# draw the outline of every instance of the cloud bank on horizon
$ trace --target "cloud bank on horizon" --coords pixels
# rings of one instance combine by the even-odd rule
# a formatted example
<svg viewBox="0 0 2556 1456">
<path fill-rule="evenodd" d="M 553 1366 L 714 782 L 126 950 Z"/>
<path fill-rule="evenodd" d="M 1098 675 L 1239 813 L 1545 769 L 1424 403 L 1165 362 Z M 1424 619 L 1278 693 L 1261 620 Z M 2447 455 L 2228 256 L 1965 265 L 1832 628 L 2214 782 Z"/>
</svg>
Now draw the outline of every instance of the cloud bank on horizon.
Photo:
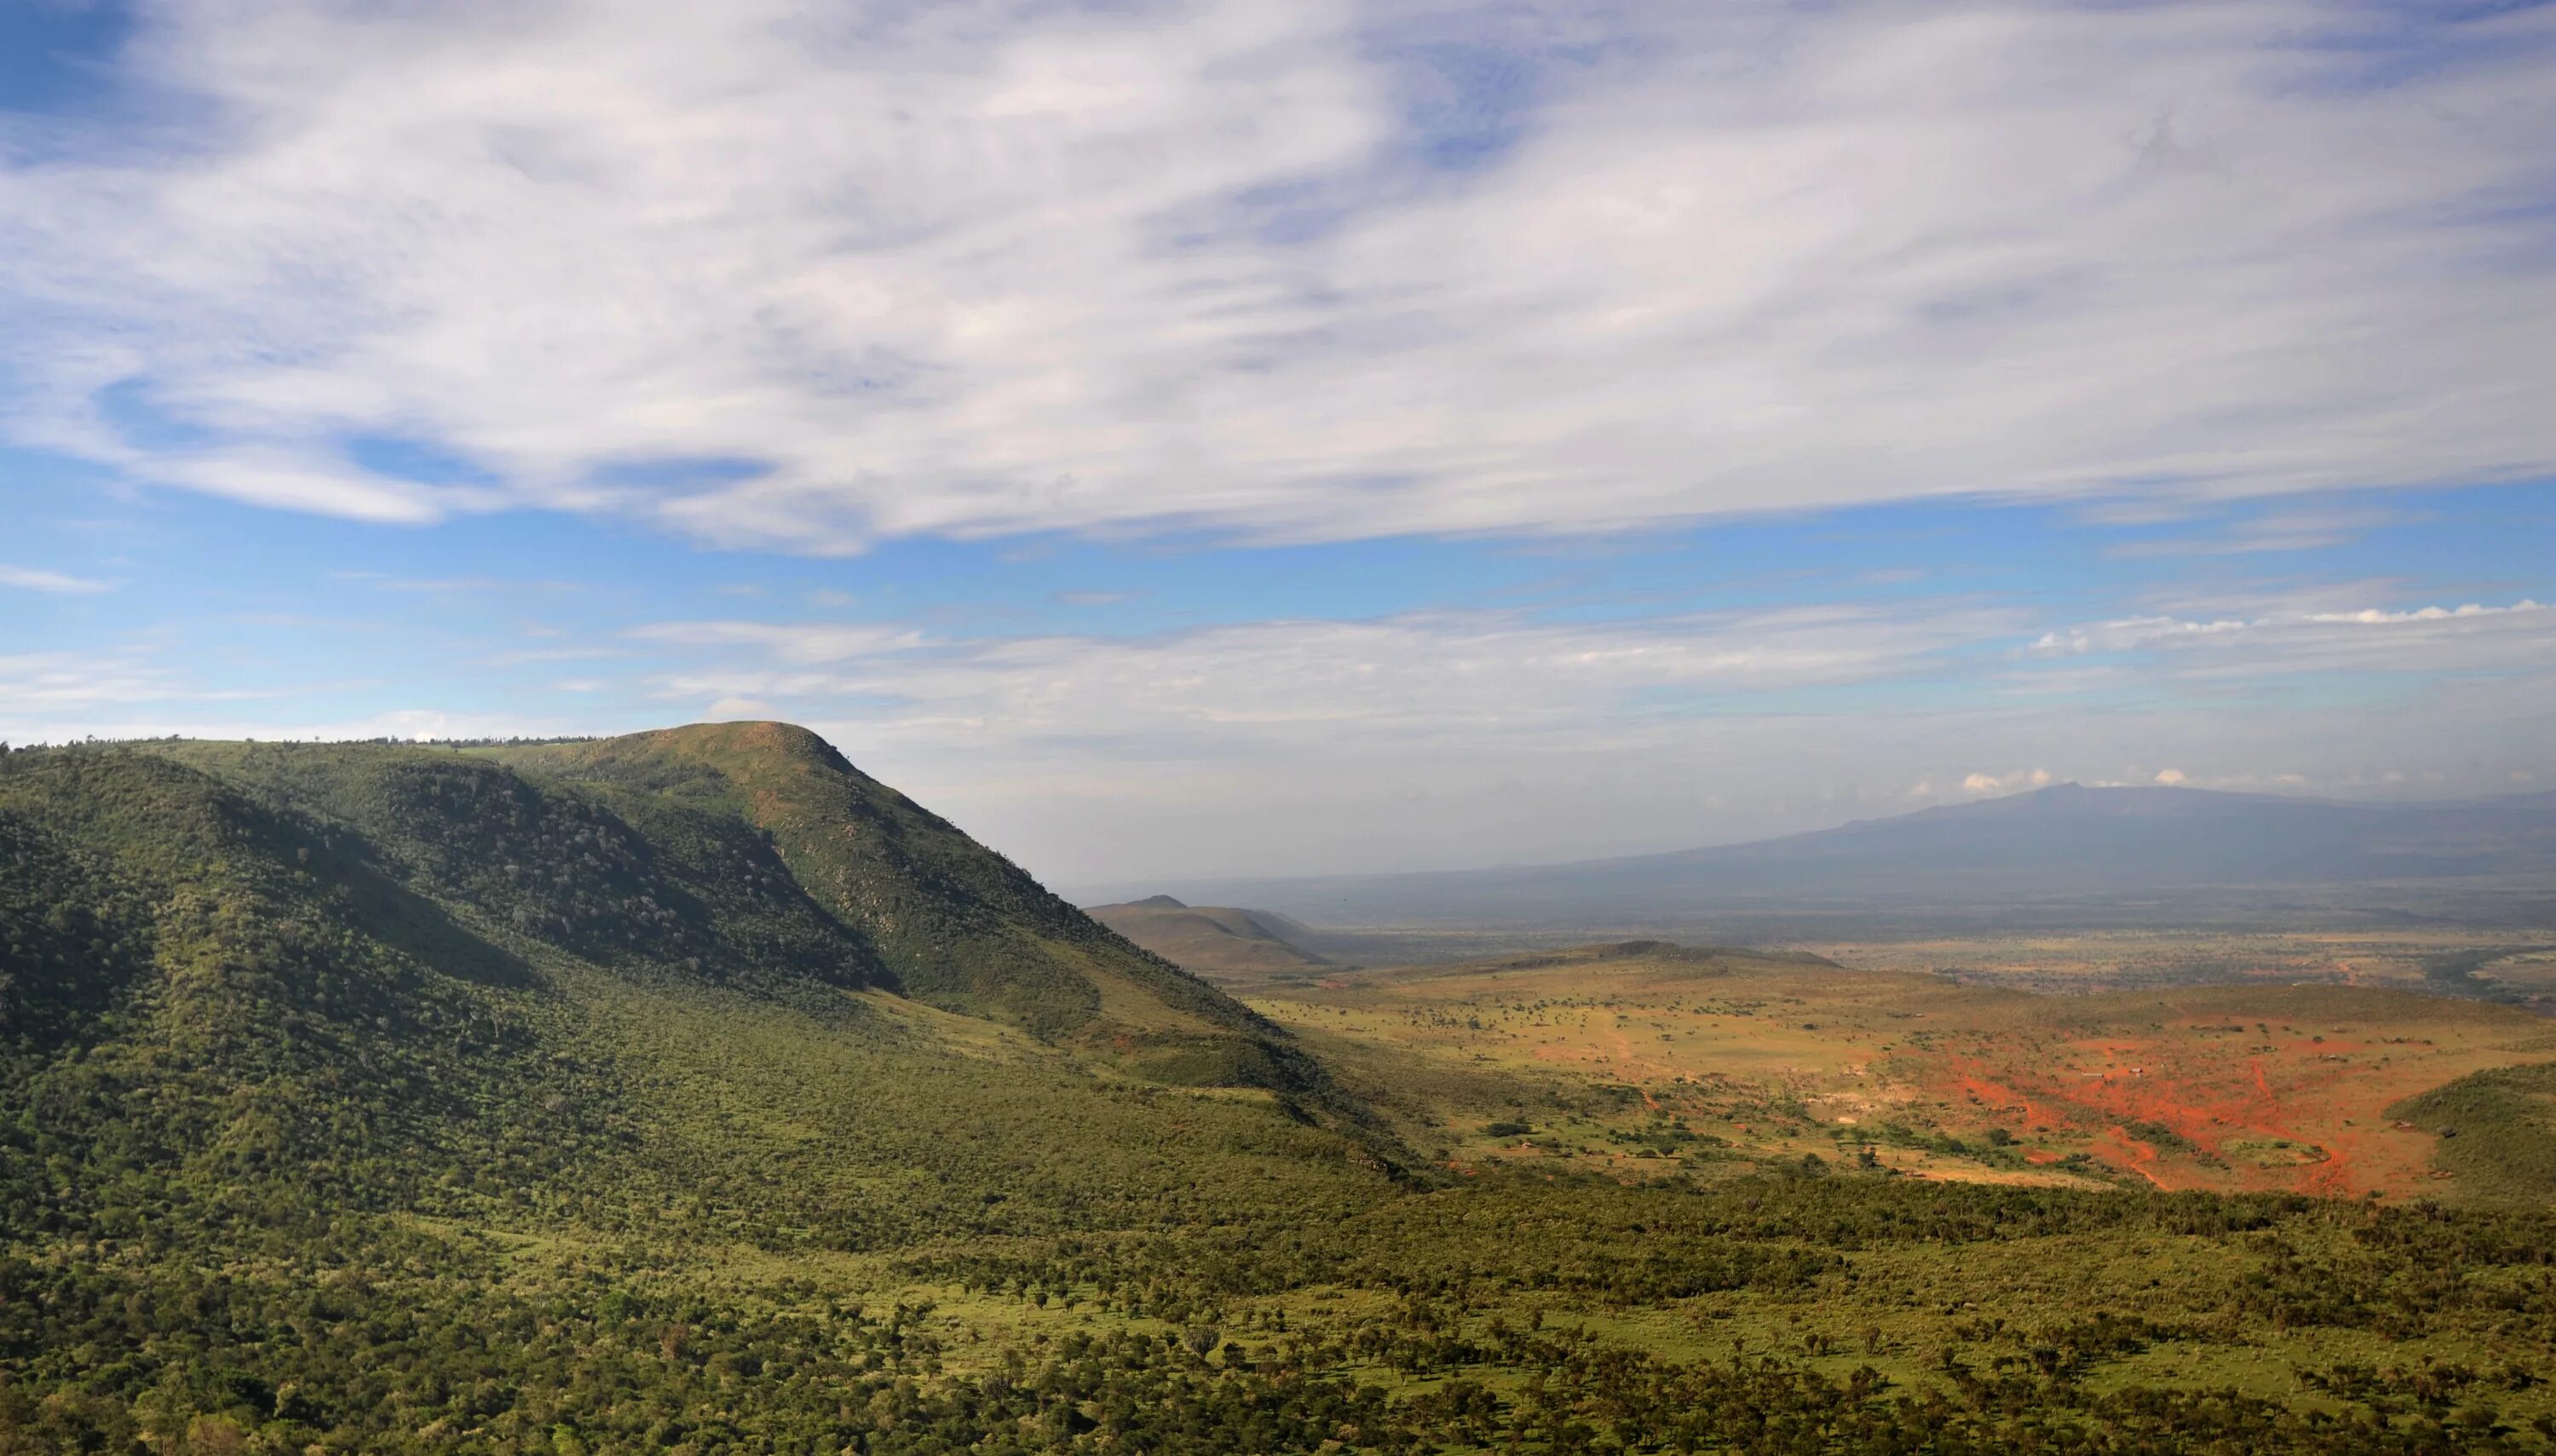
<svg viewBox="0 0 2556 1456">
<path fill-rule="evenodd" d="M 936 4 L 37 4 L 0 22 L 0 488 L 21 539 L 0 547 L 0 733 L 612 729 L 703 714 L 795 716 L 1030 858 L 1085 873 L 1470 861 L 1663 847 L 2029 784 L 2034 773 L 2308 788 L 2485 791 L 2556 773 L 2531 727 L 2556 710 L 2548 479 L 2556 474 L 2556 7 L 2308 0 L 2113 5 Z M 1118 845 L 1094 850 L 1088 816 L 1107 803 Z"/>
</svg>

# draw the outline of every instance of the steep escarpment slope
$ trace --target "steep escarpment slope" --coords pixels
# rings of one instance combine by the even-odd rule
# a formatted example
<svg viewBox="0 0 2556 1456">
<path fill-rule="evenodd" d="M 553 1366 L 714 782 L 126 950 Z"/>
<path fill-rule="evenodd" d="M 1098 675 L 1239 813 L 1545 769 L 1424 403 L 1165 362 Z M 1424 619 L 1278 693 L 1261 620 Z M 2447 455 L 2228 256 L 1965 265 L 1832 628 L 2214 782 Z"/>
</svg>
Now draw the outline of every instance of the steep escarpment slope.
<svg viewBox="0 0 2556 1456">
<path fill-rule="evenodd" d="M 1214 988 L 1127 941 L 1046 889 L 1023 870 L 897 791 L 863 774 L 819 736 L 793 725 L 752 723 L 697 726 L 601 740 L 490 751 L 489 755 L 530 778 L 618 794 L 612 801 L 663 804 L 743 823 L 760 832 L 806 893 L 870 946 L 905 993 L 945 1008 L 1011 1021 L 1038 1035 L 1115 1054 L 1154 1078 L 1177 1082 L 1240 1084 L 1309 1093 L 1321 1085 L 1321 1070 L 1278 1029 Z"/>
</svg>

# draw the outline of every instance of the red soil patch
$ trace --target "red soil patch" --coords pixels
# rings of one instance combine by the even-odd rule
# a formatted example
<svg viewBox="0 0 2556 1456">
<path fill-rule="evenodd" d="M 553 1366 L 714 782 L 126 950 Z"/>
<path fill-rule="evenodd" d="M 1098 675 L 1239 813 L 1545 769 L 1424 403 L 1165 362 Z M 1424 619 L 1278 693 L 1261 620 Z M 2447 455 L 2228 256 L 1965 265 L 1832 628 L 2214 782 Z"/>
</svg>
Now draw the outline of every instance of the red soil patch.
<svg viewBox="0 0 2556 1456">
<path fill-rule="evenodd" d="M 2137 1173 L 2159 1189 L 2197 1186 L 2190 1183 L 2168 1180 L 2171 1170 L 2160 1167 L 2159 1151 L 2153 1144 L 2133 1138 L 2123 1127 L 2115 1126 L 2108 1128 L 2092 1150 L 2107 1163 Z"/>
<path fill-rule="evenodd" d="M 2353 1036 L 2263 1032 L 2207 1019 L 2170 1027 L 2164 1036 L 2044 1039 L 2027 1031 L 1983 1034 L 1964 1048 L 1914 1056 L 1926 1095 L 1973 1110 L 2021 1134 L 2040 1128 L 2086 1136 L 2093 1156 L 2161 1187 L 2279 1190 L 2350 1196 L 2374 1188 L 2408 1189 L 2428 1172 L 2429 1138 L 2385 1125 L 2379 1112 L 2391 1102 L 2509 1056 L 2435 1056 L 2433 1042 L 2410 1039 L 2383 1044 Z M 2140 1138 L 2127 1129 L 2141 1124 L 2165 1129 L 2190 1147 Z M 2027 1154 L 2035 1162 L 2056 1161 L 2056 1153 Z"/>
</svg>

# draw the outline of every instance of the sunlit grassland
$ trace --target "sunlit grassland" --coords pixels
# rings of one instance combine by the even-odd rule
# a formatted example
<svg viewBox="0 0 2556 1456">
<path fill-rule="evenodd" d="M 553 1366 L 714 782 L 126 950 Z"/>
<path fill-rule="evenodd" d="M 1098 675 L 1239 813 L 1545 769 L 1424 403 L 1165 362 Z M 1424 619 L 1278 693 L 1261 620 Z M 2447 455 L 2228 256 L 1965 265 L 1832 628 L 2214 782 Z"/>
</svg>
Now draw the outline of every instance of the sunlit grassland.
<svg viewBox="0 0 2556 1456">
<path fill-rule="evenodd" d="M 1338 973 L 1311 985 L 1259 988 L 1252 1003 L 1326 1051 L 1447 1163 L 1562 1164 L 1638 1176 L 1810 1156 L 1926 1177 L 2062 1185 L 2130 1177 L 2162 1188 L 2286 1189 L 2343 1195 L 2487 1196 L 2499 1185 L 2441 1163 L 2438 1127 L 2412 1125 L 2388 1110 L 2401 1100 L 2481 1071 L 2556 1060 L 2556 1025 L 2515 1007 L 2359 987 L 2242 985 L 2057 997 L 1735 952 L 1703 953 L 1635 945 L 1405 970 Z"/>
<path fill-rule="evenodd" d="M 2281 987 L 2312 984 L 2481 994 L 2524 1001 L 2556 993 L 2556 929 L 2520 927 L 2483 929 L 2443 924 L 2391 930 L 2363 927 L 2346 930 L 2107 929 L 2031 934 L 1915 935 L 1891 939 L 1802 939 L 1799 947 L 1857 968 L 1943 975 L 1973 985 L 2062 993 L 2241 984 Z"/>
</svg>

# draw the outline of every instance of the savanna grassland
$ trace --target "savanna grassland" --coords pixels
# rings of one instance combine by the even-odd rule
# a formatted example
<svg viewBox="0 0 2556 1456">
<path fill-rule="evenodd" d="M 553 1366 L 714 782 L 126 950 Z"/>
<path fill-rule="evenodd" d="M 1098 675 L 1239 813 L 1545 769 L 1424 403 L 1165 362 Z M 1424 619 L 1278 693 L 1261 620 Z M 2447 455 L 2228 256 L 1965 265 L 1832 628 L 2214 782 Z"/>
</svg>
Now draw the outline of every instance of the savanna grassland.
<svg viewBox="0 0 2556 1456">
<path fill-rule="evenodd" d="M 740 724 L 585 743 L 447 748 L 163 743 L 14 753 L 0 766 L 0 1452 L 899 1452 L 2547 1450 L 2556 1422 L 2556 1221 L 2524 1155 L 2544 1133 L 2538 1022 L 2513 1008 L 2393 996 L 2307 1013 L 2239 999 L 2062 1001 L 1791 959 L 1637 946 L 1424 973 L 1345 973 L 1244 1003 L 1136 950 L 799 729 Z M 2325 1097 L 2414 1096 L 2365 1149 L 2321 1123 L 2206 1125 L 2141 1111 L 2152 1087 L 2192 1096 L 2252 1064 L 2287 1118 Z M 2380 1169 L 2388 1147 L 2421 1165 L 2427 1198 L 2308 1196 L 2313 1168 Z M 1986 1078 L 1971 1060 L 2037 1036 L 2052 1086 Z"/>
<path fill-rule="evenodd" d="M 1434 1107 L 1378 1087 L 1379 1104 L 1408 1103 L 1461 1163 L 1555 1163 L 1638 1173 L 1775 1156 L 1845 1157 L 1913 1177 L 2055 1185 L 2135 1178 L 2159 1189 L 2460 1197 L 2437 1118 L 2418 1125 L 2392 1110 L 2402 1101 L 2480 1072 L 2556 1061 L 2556 1022 L 2511 1005 L 2370 988 L 2253 984 L 2041 995 L 1928 975 L 1851 969 L 1809 954 L 1765 955 L 1637 942 L 1449 965 L 1334 974 L 1253 989 L 1252 1004 L 1310 1037 L 1339 1037 L 1338 1065 L 1382 1065 L 1360 1049 L 1388 1045 L 1400 1063 L 1425 1062 L 1443 1076 L 1521 1079 L 1507 1106 Z M 1534 1136 L 1468 1130 L 1473 1114 L 1504 1129 L 1558 1099 L 1589 1109 Z"/>
<path fill-rule="evenodd" d="M 1886 940 L 1801 941 L 1800 947 L 1858 968 L 1939 974 L 1970 984 L 2064 993 L 2236 984 L 2345 986 L 2415 991 L 2556 1010 L 2556 932 L 2509 928 L 2482 930 L 2431 926 L 2400 930 L 2173 931 L 2119 930 L 2055 934 L 1954 937 L 1928 936 Z"/>
</svg>

